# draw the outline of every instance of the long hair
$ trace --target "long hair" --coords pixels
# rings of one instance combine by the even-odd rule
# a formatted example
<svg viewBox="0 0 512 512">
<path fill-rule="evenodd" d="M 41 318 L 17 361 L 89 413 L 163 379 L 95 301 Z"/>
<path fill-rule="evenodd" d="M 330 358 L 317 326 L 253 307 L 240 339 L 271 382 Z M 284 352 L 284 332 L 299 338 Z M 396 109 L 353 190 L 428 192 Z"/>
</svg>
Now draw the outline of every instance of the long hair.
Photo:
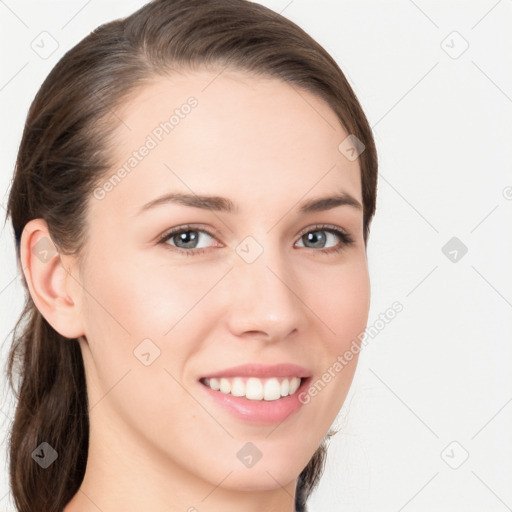
<svg viewBox="0 0 512 512">
<path fill-rule="evenodd" d="M 360 104 L 340 68 L 324 48 L 293 22 L 262 5 L 245 0 L 153 0 L 128 17 L 101 25 L 65 54 L 43 82 L 29 109 L 19 149 L 7 207 L 7 217 L 11 216 L 16 242 L 17 263 L 20 267 L 20 237 L 26 222 L 39 217 L 46 221 L 52 239 L 61 254 L 72 254 L 81 258 L 87 245 L 86 212 L 91 192 L 112 166 L 111 135 L 120 122 L 115 113 L 132 94 L 158 76 L 171 76 L 174 70 L 217 69 L 229 68 L 281 80 L 323 99 L 336 114 L 345 130 L 363 142 L 365 148 L 359 157 L 361 172 L 365 245 L 376 206 L 377 156 L 371 130 Z M 88 407 L 84 366 L 78 340 L 66 338 L 54 330 L 35 306 L 23 275 L 26 298 L 23 311 L 15 326 L 7 364 L 7 377 L 18 403 L 8 441 L 10 485 L 18 512 L 61 512 L 78 490 L 85 474 L 89 437 Z M 326 451 L 326 436 L 298 478 L 295 505 L 298 512 L 305 512 L 307 500 L 323 473 Z M 33 452 L 42 442 L 46 442 L 58 452 L 58 462 L 45 469 L 34 462 Z"/>
</svg>

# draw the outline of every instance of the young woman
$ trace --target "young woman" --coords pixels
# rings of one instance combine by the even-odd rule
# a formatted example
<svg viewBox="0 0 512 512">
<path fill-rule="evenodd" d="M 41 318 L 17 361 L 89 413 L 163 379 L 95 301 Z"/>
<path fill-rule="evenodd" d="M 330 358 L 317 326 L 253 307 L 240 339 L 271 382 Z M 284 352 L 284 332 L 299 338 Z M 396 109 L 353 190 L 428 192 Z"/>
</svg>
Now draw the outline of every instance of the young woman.
<svg viewBox="0 0 512 512">
<path fill-rule="evenodd" d="M 297 25 L 263 6 L 243 0 L 154 0 L 127 18 L 103 24 L 63 56 L 42 85 L 28 113 L 8 204 L 17 244 L 17 255 L 27 293 L 25 307 L 17 325 L 9 360 L 9 377 L 18 400 L 10 438 L 10 479 L 15 504 L 20 512 L 160 511 L 305 511 L 307 499 L 322 474 L 329 430 L 347 395 L 357 363 L 357 336 L 366 328 L 370 294 L 366 248 L 376 202 L 377 160 L 371 129 L 352 89 L 332 57 Z"/>
</svg>

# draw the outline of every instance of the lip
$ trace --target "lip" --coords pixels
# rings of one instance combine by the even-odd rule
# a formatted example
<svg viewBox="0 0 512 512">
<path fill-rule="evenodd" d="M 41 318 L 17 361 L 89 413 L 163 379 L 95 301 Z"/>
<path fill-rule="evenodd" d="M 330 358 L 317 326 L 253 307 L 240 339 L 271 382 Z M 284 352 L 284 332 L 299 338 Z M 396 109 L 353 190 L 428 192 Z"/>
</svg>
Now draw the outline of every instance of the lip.
<svg viewBox="0 0 512 512">
<path fill-rule="evenodd" d="M 311 372 L 302 366 L 290 363 L 286 363 L 271 365 L 267 365 L 254 363 L 250 363 L 229 368 L 212 373 L 203 375 L 198 380 L 206 378 L 237 377 L 257 377 L 261 378 L 270 377 L 293 377 L 308 378 L 311 376 Z"/>
<path fill-rule="evenodd" d="M 222 408 L 238 419 L 248 423 L 260 425 L 271 425 L 282 422 L 299 411 L 304 404 L 299 399 L 300 394 L 306 390 L 310 384 L 312 377 L 302 378 L 300 386 L 294 394 L 275 400 L 270 401 L 260 400 L 251 400 L 244 397 L 238 397 L 215 390 L 200 382 L 199 384 L 209 398 L 218 406 Z"/>
</svg>

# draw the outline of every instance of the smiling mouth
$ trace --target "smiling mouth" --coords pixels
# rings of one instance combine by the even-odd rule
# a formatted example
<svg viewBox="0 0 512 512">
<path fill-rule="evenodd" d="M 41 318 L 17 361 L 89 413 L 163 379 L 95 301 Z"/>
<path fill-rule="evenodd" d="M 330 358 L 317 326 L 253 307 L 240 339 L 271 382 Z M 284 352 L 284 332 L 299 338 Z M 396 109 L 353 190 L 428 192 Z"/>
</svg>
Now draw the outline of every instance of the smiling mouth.
<svg viewBox="0 0 512 512">
<path fill-rule="evenodd" d="M 200 382 L 211 389 L 222 393 L 257 401 L 274 401 L 294 394 L 305 379 L 293 376 L 294 377 L 272 377 L 268 378 L 246 377 L 234 377 L 204 378 L 200 379 Z"/>
</svg>

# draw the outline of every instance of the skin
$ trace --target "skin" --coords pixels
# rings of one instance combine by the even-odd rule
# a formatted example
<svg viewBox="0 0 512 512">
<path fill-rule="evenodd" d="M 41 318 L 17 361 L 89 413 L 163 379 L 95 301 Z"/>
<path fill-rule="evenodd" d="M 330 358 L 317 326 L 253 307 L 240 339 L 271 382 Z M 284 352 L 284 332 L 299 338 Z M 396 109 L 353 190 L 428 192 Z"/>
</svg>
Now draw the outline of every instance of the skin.
<svg viewBox="0 0 512 512">
<path fill-rule="evenodd" d="M 292 362 L 308 368 L 317 380 L 366 328 L 370 301 L 370 288 L 363 232 L 363 210 L 344 205 L 325 211 L 298 214 L 299 202 L 344 191 L 362 204 L 359 160 L 349 161 L 337 148 L 347 134 L 328 105 L 316 96 L 275 79 L 258 78 L 239 71 L 204 71 L 159 78 L 135 93 L 116 114 L 126 123 L 115 130 L 112 150 L 116 163 L 109 175 L 122 166 L 153 130 L 192 95 L 199 103 L 133 170 L 100 201 L 91 195 L 87 217 L 87 257 L 82 261 L 56 253 L 46 264 L 31 256 L 31 247 L 49 232 L 43 219 L 30 220 L 22 233 L 22 261 L 30 292 L 39 310 L 56 330 L 68 338 L 79 338 L 86 371 L 90 411 L 90 449 L 84 482 L 64 512 L 162 511 L 294 511 L 295 482 L 338 414 L 351 384 L 358 355 L 306 405 L 279 425 L 256 425 L 236 418 L 208 398 L 197 378 L 208 373 L 250 362 L 269 364 Z M 223 196 L 237 204 L 238 212 L 217 212 L 176 204 L 163 204 L 139 215 L 142 205 L 170 191 Z M 319 230 L 306 228 L 323 222 L 347 231 L 355 243 L 326 255 L 300 235 Z M 213 238 L 204 233 L 197 246 L 205 251 L 189 257 L 177 237 L 161 244 L 156 237 L 189 222 L 216 233 Z M 134 355 L 134 349 L 147 337 L 160 348 L 160 356 L 147 367 Z M 234 250 L 246 236 L 252 236 L 264 250 L 254 262 L 248 263 Z M 262 459 L 249 469 L 235 455 L 250 440 L 262 452 Z M 323 248 L 333 248 L 342 240 L 321 230 L 327 237 Z"/>
</svg>

